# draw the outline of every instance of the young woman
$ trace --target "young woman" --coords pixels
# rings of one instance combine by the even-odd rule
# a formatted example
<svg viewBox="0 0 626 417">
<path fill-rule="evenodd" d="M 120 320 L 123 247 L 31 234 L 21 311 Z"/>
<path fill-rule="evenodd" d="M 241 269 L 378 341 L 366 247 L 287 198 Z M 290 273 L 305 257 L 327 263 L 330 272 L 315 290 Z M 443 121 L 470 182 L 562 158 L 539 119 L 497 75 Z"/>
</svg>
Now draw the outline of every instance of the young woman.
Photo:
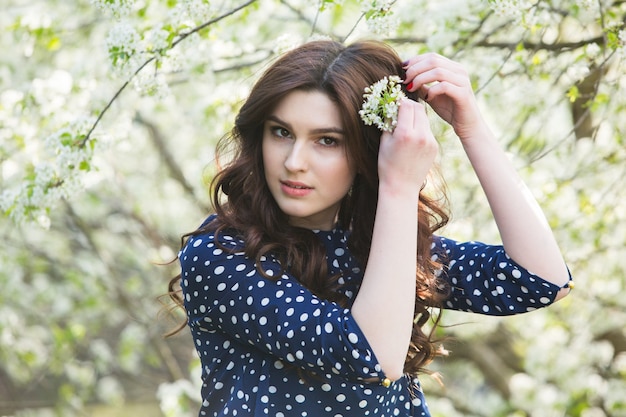
<svg viewBox="0 0 626 417">
<path fill-rule="evenodd" d="M 233 131 L 217 149 L 235 144 L 234 157 L 213 181 L 213 214 L 188 237 L 179 255 L 182 271 L 170 284 L 170 293 L 185 309 L 203 371 L 201 416 L 429 416 L 417 375 L 438 352 L 434 342 L 422 329 L 433 306 L 496 315 L 517 314 L 548 305 L 568 293 L 570 276 L 551 231 L 538 206 L 509 163 L 480 114 L 466 73 L 458 64 L 435 54 L 422 55 L 403 62 L 391 48 L 379 42 L 360 42 L 347 46 L 331 41 L 315 41 L 290 51 L 274 63 L 259 79 L 238 114 Z M 448 221 L 445 208 L 421 191 L 438 151 L 421 99 L 454 128 L 486 194 L 502 239 L 502 247 L 473 242 L 461 243 L 433 234 Z M 364 88 L 392 74 L 401 77 L 407 98 L 401 102 L 394 131 L 381 133 L 375 126 L 366 126 L 359 117 Z M 182 296 L 174 290 L 180 281 Z"/>
</svg>

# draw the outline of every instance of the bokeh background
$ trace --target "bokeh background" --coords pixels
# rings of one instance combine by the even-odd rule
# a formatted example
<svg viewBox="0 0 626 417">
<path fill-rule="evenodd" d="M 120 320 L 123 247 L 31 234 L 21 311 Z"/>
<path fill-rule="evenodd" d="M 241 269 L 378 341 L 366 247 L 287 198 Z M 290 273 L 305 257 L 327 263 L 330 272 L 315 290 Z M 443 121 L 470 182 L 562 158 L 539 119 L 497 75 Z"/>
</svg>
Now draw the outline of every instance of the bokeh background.
<svg viewBox="0 0 626 417">
<path fill-rule="evenodd" d="M 0 281 L 0 416 L 195 416 L 198 408 L 199 368 L 191 338 L 186 330 L 169 339 L 162 336 L 182 319 L 180 312 L 170 315 L 162 299 L 169 278 L 177 273 L 175 258 L 182 234 L 195 229 L 209 211 L 206 184 L 215 170 L 212 146 L 232 126 L 233 116 L 260 71 L 280 53 L 311 38 L 326 37 L 347 42 L 365 38 L 384 39 L 406 57 L 432 50 L 461 62 L 470 72 L 478 99 L 497 136 L 544 209 L 575 278 L 577 287 L 569 297 L 550 308 L 505 319 L 444 311 L 441 332 L 450 355 L 430 365 L 443 376 L 443 387 L 427 375 L 422 378 L 433 416 L 585 417 L 626 416 L 626 153 L 626 2 L 618 0 L 399 0 L 395 1 L 319 0 L 2 0 L 0 7 Z M 454 134 L 433 115 L 432 124 L 441 143 L 440 166 L 449 188 L 453 220 L 444 233 L 452 238 L 499 242 L 482 192 Z"/>
</svg>

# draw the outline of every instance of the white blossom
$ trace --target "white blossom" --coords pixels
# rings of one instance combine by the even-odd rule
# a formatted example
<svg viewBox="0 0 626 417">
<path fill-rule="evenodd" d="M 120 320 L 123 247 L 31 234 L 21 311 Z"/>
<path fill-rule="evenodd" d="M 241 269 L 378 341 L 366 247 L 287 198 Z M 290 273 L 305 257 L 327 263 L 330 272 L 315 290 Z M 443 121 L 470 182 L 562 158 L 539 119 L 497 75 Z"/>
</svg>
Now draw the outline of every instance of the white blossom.
<svg viewBox="0 0 626 417">
<path fill-rule="evenodd" d="M 158 387 L 157 396 L 160 402 L 160 408 L 166 417 L 181 417 L 192 416 L 191 411 L 186 405 L 188 401 L 183 400 L 186 399 L 190 399 L 199 400 L 198 395 L 199 389 L 188 380 L 184 379 L 185 380 L 178 380 L 171 383 L 163 383 Z"/>
<path fill-rule="evenodd" d="M 580 6 L 581 8 L 589 10 L 590 9 L 598 2 L 595 0 L 576 0 L 576 4 Z"/>
<path fill-rule="evenodd" d="M 144 35 L 144 42 L 148 50 L 155 52 L 158 52 L 164 50 L 169 47 L 168 37 L 171 33 L 164 29 L 162 24 L 159 24 L 147 31 Z"/>
<path fill-rule="evenodd" d="M 172 19 L 174 26 L 181 27 L 187 26 L 188 27 L 195 27 L 197 23 L 209 20 L 214 15 L 214 10 L 211 6 L 209 1 L 205 0 L 179 0 L 174 8 L 170 13 L 170 18 Z"/>
<path fill-rule="evenodd" d="M 589 66 L 584 62 L 577 62 L 567 67 L 567 73 L 570 78 L 575 82 L 580 81 L 586 77 L 590 72 Z"/>
<path fill-rule="evenodd" d="M 329 41 L 333 39 L 330 36 L 317 33 L 313 33 L 307 40 L 307 42 L 317 41 L 321 40 L 325 41 Z"/>
<path fill-rule="evenodd" d="M 106 403 L 120 404 L 124 402 L 125 396 L 125 392 L 124 388 L 118 380 L 110 376 L 106 376 L 97 381 L 97 387 L 96 392 L 98 398 L 102 401 Z"/>
<path fill-rule="evenodd" d="M 590 43 L 585 46 L 585 52 L 588 57 L 593 58 L 599 56 L 602 51 L 600 47 L 597 43 Z"/>
<path fill-rule="evenodd" d="M 139 63 L 137 55 L 142 49 L 141 40 L 141 36 L 133 26 L 128 21 L 120 21 L 111 28 L 105 41 L 113 66 L 124 76 L 129 76 L 135 70 Z"/>
<path fill-rule="evenodd" d="M 385 77 L 379 81 L 365 88 L 364 101 L 362 108 L 359 112 L 361 118 L 366 125 L 375 125 L 382 131 L 393 131 L 397 123 L 397 115 L 401 99 L 406 97 L 401 87 L 401 80 L 399 76 L 393 76 Z"/>
<path fill-rule="evenodd" d="M 370 31 L 379 35 L 387 35 L 397 28 L 399 22 L 395 17 L 391 8 L 395 0 L 364 0 L 361 4 L 362 10 L 365 15 L 366 23 Z"/>
<path fill-rule="evenodd" d="M 69 199 L 81 192 L 83 188 L 82 179 L 84 174 L 91 170 L 91 161 L 95 147 L 95 139 L 84 142 L 84 137 L 93 122 L 93 118 L 84 118 L 72 123 L 43 139 L 44 156 L 49 158 L 37 162 L 34 166 L 28 180 L 22 182 L 20 186 L 4 190 L 0 194 L 0 209 L 7 214 L 17 223 L 21 223 L 29 219 L 33 219 L 41 226 L 45 228 L 50 227 L 49 211 L 61 199 Z"/>
<path fill-rule="evenodd" d="M 523 15 L 531 6 L 528 0 L 490 0 L 489 3 L 491 8 L 496 14 L 496 15 L 516 20 L 520 20 Z"/>
<path fill-rule="evenodd" d="M 618 55 L 623 59 L 626 58 L 626 29 L 623 29 L 618 32 L 619 47 L 618 45 L 617 51 Z"/>
<path fill-rule="evenodd" d="M 273 42 L 273 52 L 277 54 L 281 54 L 289 51 L 293 49 L 302 44 L 302 39 L 297 35 L 289 33 L 285 33 L 276 38 Z"/>
<path fill-rule="evenodd" d="M 147 71 L 142 71 L 133 78 L 133 85 L 137 91 L 143 94 L 158 97 L 156 98 L 162 99 L 166 97 L 171 93 L 165 76 L 161 73 L 155 73 Z"/>
<path fill-rule="evenodd" d="M 115 18 L 121 18 L 130 14 L 132 10 L 136 0 L 91 0 L 91 3 L 100 10 L 111 13 Z"/>
</svg>

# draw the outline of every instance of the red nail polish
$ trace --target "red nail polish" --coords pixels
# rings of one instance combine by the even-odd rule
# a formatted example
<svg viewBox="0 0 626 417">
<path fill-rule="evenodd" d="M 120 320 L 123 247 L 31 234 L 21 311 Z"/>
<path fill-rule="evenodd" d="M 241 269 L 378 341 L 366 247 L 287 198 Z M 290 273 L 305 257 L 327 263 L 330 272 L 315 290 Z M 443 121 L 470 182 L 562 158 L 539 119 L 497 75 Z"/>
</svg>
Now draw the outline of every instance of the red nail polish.
<svg viewBox="0 0 626 417">
<path fill-rule="evenodd" d="M 409 91 L 411 90 L 413 86 L 413 82 L 411 82 L 407 85 L 406 89 Z"/>
</svg>

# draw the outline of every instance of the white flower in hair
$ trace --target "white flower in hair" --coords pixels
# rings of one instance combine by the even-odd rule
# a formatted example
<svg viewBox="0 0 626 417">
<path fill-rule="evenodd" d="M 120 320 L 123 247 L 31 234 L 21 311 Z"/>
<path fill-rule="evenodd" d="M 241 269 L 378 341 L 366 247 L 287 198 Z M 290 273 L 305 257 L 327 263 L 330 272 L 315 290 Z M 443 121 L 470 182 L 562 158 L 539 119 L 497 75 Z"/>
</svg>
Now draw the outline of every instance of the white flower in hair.
<svg viewBox="0 0 626 417">
<path fill-rule="evenodd" d="M 392 132 L 397 124 L 397 117 L 401 99 L 406 97 L 401 87 L 402 81 L 399 76 L 392 75 L 384 78 L 364 89 L 364 101 L 359 114 L 361 118 L 366 125 L 375 125 L 382 131 Z"/>
</svg>

